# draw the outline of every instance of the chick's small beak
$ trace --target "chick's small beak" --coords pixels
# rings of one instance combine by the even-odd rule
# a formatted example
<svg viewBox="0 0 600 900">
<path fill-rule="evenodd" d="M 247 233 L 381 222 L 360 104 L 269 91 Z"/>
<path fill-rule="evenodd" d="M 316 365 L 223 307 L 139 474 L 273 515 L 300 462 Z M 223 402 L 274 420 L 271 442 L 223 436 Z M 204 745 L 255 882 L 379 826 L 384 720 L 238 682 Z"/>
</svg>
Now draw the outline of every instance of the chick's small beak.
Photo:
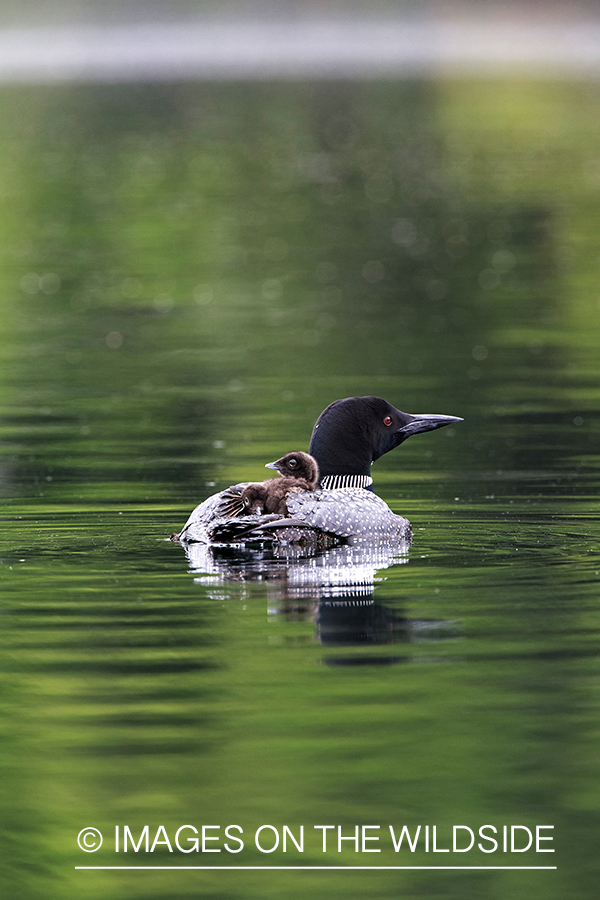
<svg viewBox="0 0 600 900">
<path fill-rule="evenodd" d="M 277 461 L 273 462 L 272 462 L 265 464 L 265 467 L 270 469 L 279 470 L 279 466 L 277 462 Z"/>
</svg>

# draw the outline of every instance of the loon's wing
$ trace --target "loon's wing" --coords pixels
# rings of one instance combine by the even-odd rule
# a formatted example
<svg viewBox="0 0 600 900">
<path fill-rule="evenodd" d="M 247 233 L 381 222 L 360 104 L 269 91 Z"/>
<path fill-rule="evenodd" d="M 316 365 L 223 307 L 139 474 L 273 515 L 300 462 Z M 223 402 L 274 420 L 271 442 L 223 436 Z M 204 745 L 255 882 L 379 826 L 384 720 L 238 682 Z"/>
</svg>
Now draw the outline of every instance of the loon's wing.
<svg viewBox="0 0 600 900">
<path fill-rule="evenodd" d="M 289 496 L 287 504 L 290 517 L 299 519 L 308 526 L 343 537 L 355 537 L 374 538 L 386 540 L 404 538 L 410 535 L 410 523 L 404 518 L 393 513 L 387 504 L 374 493 L 363 488 L 342 488 L 303 492 Z"/>
<path fill-rule="evenodd" d="M 237 497 L 245 487 L 245 483 L 230 488 L 207 499 L 194 510 L 181 532 L 172 538 L 182 542 L 227 543 L 275 539 L 282 542 L 302 542 L 319 541 L 324 535 L 337 539 L 349 537 L 382 540 L 409 540 L 411 532 L 409 521 L 394 514 L 383 500 L 372 492 L 361 488 L 348 488 L 290 492 L 287 498 L 288 516 L 268 515 L 239 516 L 232 512 Z"/>
<path fill-rule="evenodd" d="M 393 513 L 385 502 L 372 492 L 361 488 L 345 488 L 308 491 L 290 492 L 287 498 L 288 516 L 238 519 L 234 539 L 246 540 L 274 538 L 281 542 L 321 542 L 325 536 L 337 540 L 351 538 L 385 541 L 409 540 L 411 535 L 410 523 L 404 518 Z M 226 540 L 230 528 L 220 526 L 212 531 L 212 540 Z"/>
<path fill-rule="evenodd" d="M 242 492 L 245 485 L 233 485 L 220 493 L 221 501 L 217 509 L 217 514 L 221 516 L 232 517 L 241 516 L 244 511 L 244 506 L 241 499 Z"/>
<path fill-rule="evenodd" d="M 223 491 L 210 496 L 193 510 L 181 532 L 173 536 L 173 540 L 188 542 L 195 542 L 210 543 L 209 530 L 216 520 L 225 519 L 238 515 L 236 511 L 239 505 L 240 513 L 243 509 L 240 498 L 244 488 L 249 483 L 241 483 L 229 487 Z"/>
<path fill-rule="evenodd" d="M 231 518 L 219 518 L 210 523 L 208 530 L 208 535 L 211 543 L 239 543 L 259 539 L 265 541 L 265 536 L 260 529 L 288 521 L 277 514 L 267 514 L 258 516 L 253 515 Z"/>
</svg>

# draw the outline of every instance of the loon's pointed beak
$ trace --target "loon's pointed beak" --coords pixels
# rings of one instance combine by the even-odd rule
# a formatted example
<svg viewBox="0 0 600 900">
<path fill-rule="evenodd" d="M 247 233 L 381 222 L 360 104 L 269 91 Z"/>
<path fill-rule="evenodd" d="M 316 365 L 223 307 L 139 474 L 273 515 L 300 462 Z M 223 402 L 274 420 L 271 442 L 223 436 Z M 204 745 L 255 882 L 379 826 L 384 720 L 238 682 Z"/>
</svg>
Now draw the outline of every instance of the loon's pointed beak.
<svg viewBox="0 0 600 900">
<path fill-rule="evenodd" d="M 279 470 L 279 467 L 276 460 L 276 462 L 272 462 L 265 464 L 265 467 L 270 469 Z"/>
<path fill-rule="evenodd" d="M 410 421 L 399 429 L 397 432 L 406 438 L 415 434 L 437 429 L 464 420 L 460 417 L 443 415 L 427 414 L 420 415 L 409 415 Z"/>
</svg>

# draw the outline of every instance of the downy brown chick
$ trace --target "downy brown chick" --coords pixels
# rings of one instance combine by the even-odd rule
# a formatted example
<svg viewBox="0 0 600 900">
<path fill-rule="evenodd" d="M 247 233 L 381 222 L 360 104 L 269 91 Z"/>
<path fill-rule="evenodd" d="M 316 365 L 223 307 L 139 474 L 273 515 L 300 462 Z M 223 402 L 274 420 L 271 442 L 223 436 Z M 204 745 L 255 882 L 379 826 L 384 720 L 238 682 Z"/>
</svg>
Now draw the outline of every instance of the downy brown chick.
<svg viewBox="0 0 600 900">
<path fill-rule="evenodd" d="M 302 490 L 312 491 L 318 486 L 319 474 L 318 466 L 315 459 L 302 451 L 288 453 L 278 460 L 265 466 L 278 470 L 282 477 L 268 480 L 262 483 L 257 483 L 246 486 L 242 492 L 241 498 L 245 514 L 256 513 L 276 513 L 280 515 L 288 515 L 286 500 L 290 491 L 298 492 Z"/>
</svg>

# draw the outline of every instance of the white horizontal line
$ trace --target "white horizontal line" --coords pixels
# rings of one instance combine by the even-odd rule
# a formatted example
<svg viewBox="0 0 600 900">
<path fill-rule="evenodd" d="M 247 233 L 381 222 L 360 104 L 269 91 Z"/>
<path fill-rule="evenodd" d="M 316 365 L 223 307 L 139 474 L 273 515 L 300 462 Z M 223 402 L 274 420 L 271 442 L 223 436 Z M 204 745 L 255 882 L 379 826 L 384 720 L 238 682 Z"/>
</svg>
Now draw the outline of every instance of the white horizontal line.
<svg viewBox="0 0 600 900">
<path fill-rule="evenodd" d="M 221 866 L 212 865 L 208 866 L 74 866 L 78 870 L 212 870 L 304 870 L 393 870 L 487 870 L 556 870 L 558 866 L 437 866 L 313 866 L 309 865 L 295 866 Z"/>
<path fill-rule="evenodd" d="M 454 20 L 421 17 L 411 20 L 344 19 L 287 21 L 235 20 L 147 23 L 115 26 L 99 25 L 0 29 L 0 81 L 9 82 L 194 80 L 201 79 L 329 78 L 377 78 L 415 75 L 524 70 L 554 77 L 568 73 L 588 76 L 600 72 L 600 16 L 566 21 Z"/>
</svg>

